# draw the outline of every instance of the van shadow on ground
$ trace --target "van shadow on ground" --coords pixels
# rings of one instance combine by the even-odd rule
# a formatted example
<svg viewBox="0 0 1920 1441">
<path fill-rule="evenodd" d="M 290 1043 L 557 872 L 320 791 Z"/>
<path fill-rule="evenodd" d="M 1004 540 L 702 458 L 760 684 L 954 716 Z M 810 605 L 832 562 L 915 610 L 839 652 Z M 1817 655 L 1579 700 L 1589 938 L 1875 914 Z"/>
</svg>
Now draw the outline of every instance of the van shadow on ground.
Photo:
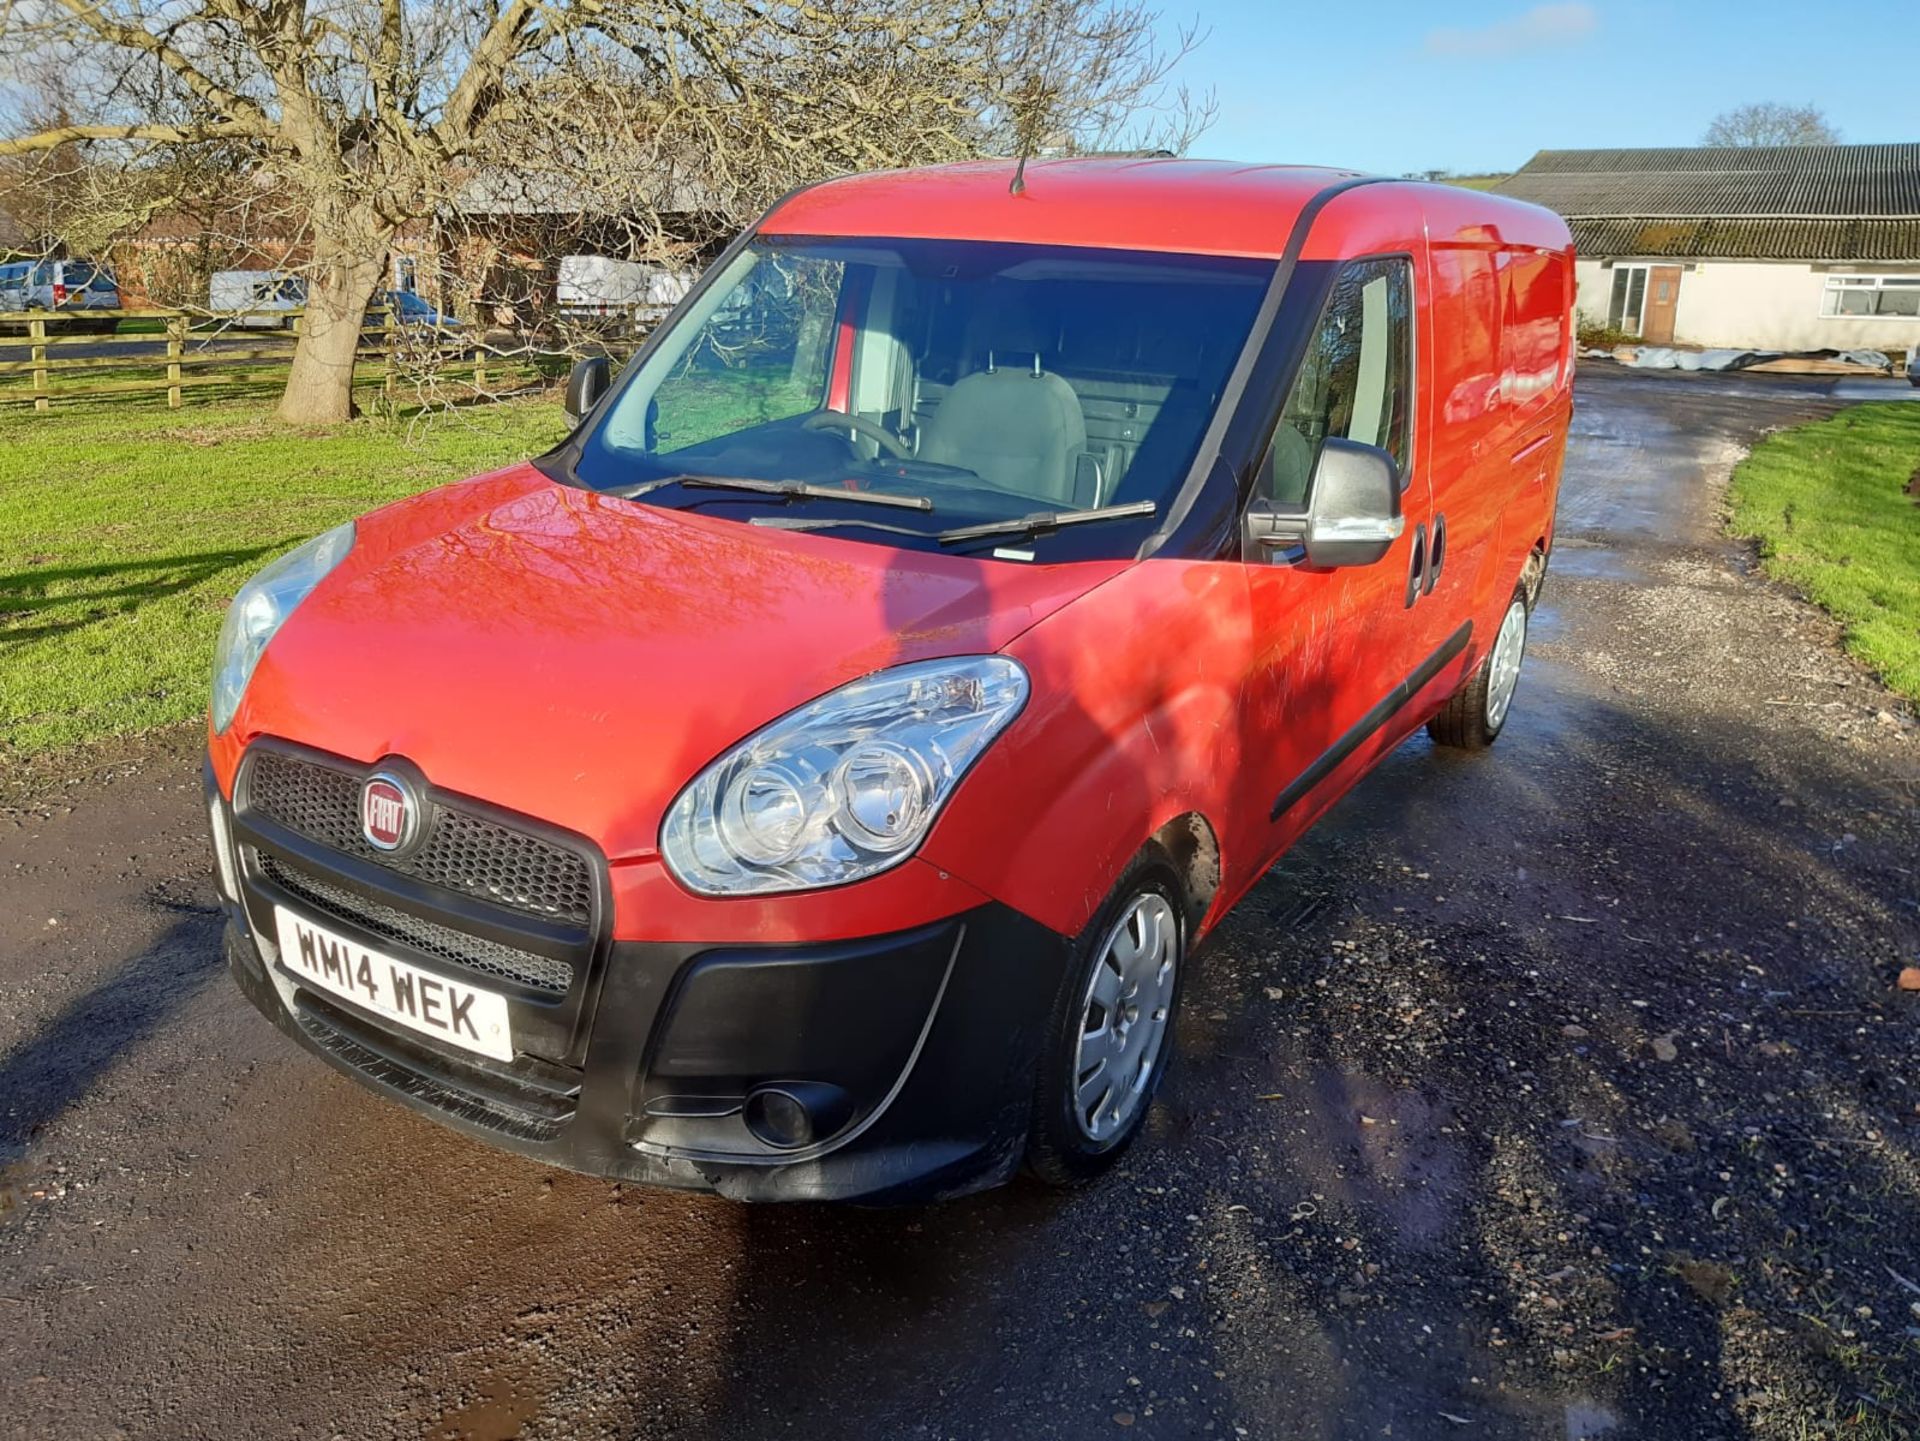
<svg viewBox="0 0 1920 1441">
<path fill-rule="evenodd" d="M 220 922 L 216 908 L 156 901 L 180 916 L 152 945 L 128 959 L 35 1032 L 26 1042 L 0 1057 L 0 1165 L 22 1156 L 38 1131 L 57 1118 L 106 1072 L 156 1031 L 166 1026 L 218 973 Z"/>
</svg>

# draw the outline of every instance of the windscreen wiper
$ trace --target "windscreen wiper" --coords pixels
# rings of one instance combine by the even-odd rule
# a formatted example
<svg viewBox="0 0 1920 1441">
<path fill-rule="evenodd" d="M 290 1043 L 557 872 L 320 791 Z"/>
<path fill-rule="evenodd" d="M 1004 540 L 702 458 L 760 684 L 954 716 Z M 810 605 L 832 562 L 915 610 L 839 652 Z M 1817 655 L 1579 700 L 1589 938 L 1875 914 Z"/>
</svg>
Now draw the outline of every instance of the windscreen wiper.
<svg viewBox="0 0 1920 1441">
<path fill-rule="evenodd" d="M 846 527 L 855 527 L 926 539 L 928 532 L 907 526 L 896 525 L 858 517 L 792 517 L 780 515 L 752 516 L 745 522 L 750 525 L 787 531 L 804 532 Z"/>
<path fill-rule="evenodd" d="M 930 512 L 935 508 L 927 497 L 897 495 L 800 482 L 693 473 L 687 473 L 651 480 L 632 487 L 612 489 L 606 493 L 629 499 L 669 486 L 738 490 L 773 495 L 788 499 L 830 499 Z"/>
<path fill-rule="evenodd" d="M 1037 512 L 1024 517 L 954 528 L 938 532 L 935 538 L 943 545 L 974 539 L 1008 535 L 1041 535 L 1064 527 L 1113 519 L 1153 515 L 1157 508 L 1156 501 L 1149 499 L 1130 503 L 1056 512 Z"/>
</svg>

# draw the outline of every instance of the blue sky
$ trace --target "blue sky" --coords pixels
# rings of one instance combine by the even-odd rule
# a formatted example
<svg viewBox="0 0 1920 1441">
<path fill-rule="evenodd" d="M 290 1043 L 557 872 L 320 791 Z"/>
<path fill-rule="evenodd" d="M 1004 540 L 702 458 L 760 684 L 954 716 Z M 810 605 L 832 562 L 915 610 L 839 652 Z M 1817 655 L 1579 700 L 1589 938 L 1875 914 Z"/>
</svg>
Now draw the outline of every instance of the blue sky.
<svg viewBox="0 0 1920 1441">
<path fill-rule="evenodd" d="M 1920 141 L 1920 0 L 1861 7 L 1778 0 L 1595 0 L 1534 4 L 1528 0 L 1441 4 L 1394 0 L 1205 0 L 1197 11 L 1159 0 L 1167 32 L 1196 20 L 1207 36 L 1176 74 L 1194 90 L 1214 89 L 1220 116 L 1192 153 L 1234 159 L 1327 163 L 1392 174 L 1437 168 L 1463 173 L 1514 169 L 1537 149 L 1695 143 L 1714 114 L 1746 101 L 1777 100 L 1818 105 L 1849 142 Z"/>
</svg>

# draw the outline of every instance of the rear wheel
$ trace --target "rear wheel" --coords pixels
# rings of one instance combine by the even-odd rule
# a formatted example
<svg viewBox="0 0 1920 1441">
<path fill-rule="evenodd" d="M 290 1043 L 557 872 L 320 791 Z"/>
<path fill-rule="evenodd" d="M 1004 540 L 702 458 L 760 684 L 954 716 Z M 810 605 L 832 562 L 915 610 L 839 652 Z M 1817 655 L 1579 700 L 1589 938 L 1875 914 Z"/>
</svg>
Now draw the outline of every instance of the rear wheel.
<svg viewBox="0 0 1920 1441">
<path fill-rule="evenodd" d="M 1050 1185 L 1069 1186 L 1091 1179 L 1113 1164 L 1138 1134 L 1171 1055 L 1174 1023 L 1186 948 L 1186 928 L 1179 884 L 1167 857 L 1155 847 L 1138 857 L 1078 941 L 1053 1009 L 1046 1049 L 1041 1058 L 1027 1161 L 1030 1172 Z"/>
<path fill-rule="evenodd" d="M 1491 649 L 1477 668 L 1428 723 L 1428 733 L 1436 744 L 1461 749 L 1482 749 L 1491 745 L 1503 729 L 1510 712 L 1524 656 L 1529 617 L 1528 593 L 1524 584 L 1515 590 Z"/>
</svg>

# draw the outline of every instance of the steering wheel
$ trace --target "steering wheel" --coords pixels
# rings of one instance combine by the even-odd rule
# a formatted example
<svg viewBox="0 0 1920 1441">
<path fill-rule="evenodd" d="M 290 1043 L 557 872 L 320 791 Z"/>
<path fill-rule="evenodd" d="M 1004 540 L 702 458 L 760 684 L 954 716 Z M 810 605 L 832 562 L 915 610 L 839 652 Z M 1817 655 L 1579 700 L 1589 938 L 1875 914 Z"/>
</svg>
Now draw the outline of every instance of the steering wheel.
<svg viewBox="0 0 1920 1441">
<path fill-rule="evenodd" d="M 841 430 L 873 440 L 882 450 L 895 459 L 912 459 L 912 453 L 904 443 L 878 423 L 856 415 L 828 410 L 823 410 L 808 417 L 802 424 L 802 428 L 808 430 Z"/>
</svg>

